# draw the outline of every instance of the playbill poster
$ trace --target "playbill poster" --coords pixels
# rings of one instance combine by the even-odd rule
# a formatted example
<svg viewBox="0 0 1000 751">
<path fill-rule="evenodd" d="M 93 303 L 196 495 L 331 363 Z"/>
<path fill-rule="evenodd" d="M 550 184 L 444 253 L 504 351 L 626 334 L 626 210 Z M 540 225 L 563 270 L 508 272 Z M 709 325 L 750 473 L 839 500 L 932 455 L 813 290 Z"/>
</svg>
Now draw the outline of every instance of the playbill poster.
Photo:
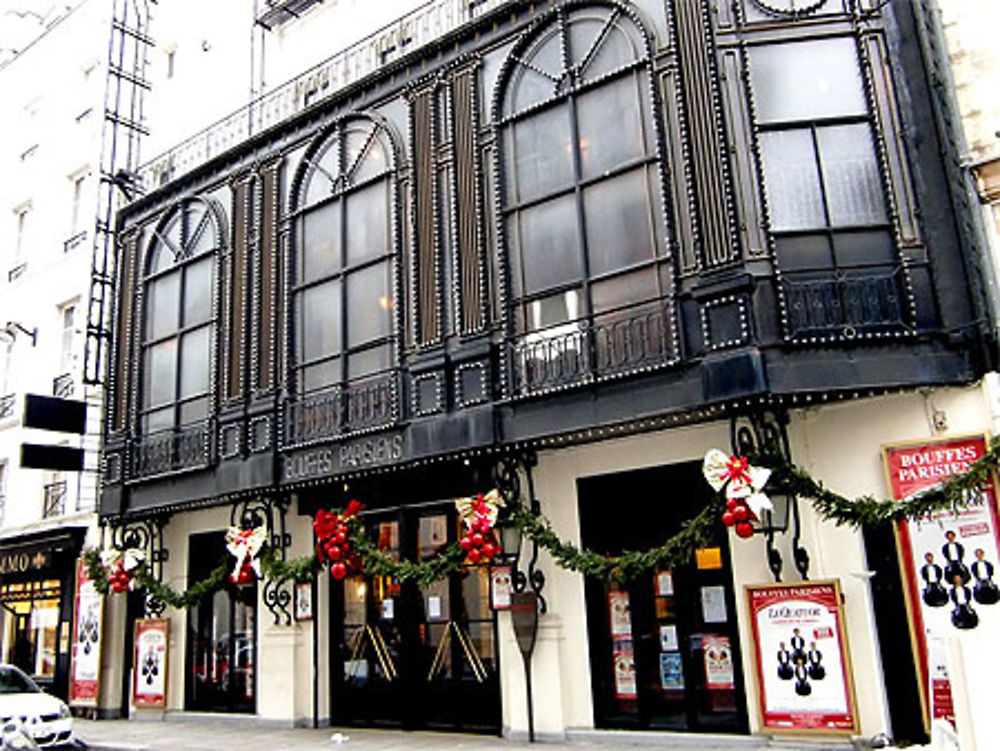
<svg viewBox="0 0 1000 751">
<path fill-rule="evenodd" d="M 847 733 L 856 732 L 857 722 L 849 664 L 841 615 L 839 586 L 836 581 L 819 581 L 796 584 L 763 585 L 747 587 L 756 654 L 757 683 L 762 724 L 766 730 Z"/>
<path fill-rule="evenodd" d="M 970 494 L 968 506 L 957 513 L 939 512 L 919 520 L 901 522 L 898 528 L 916 650 L 920 660 L 923 697 L 931 717 L 955 721 L 946 661 L 947 637 L 970 633 L 997 633 L 1000 628 L 1000 596 L 995 573 L 999 550 L 995 484 L 991 478 L 978 492 Z M 884 448 L 885 465 L 892 498 L 902 500 L 936 485 L 950 476 L 964 471 L 986 451 L 986 439 L 980 435 Z"/>
<path fill-rule="evenodd" d="M 103 598 L 87 575 L 85 565 L 82 559 L 78 562 L 76 579 L 77 589 L 76 609 L 74 616 L 74 636 L 72 650 L 72 663 L 69 701 L 73 706 L 88 707 L 96 707 L 99 687 L 102 624 L 103 616 Z"/>
<path fill-rule="evenodd" d="M 136 707 L 165 707 L 166 677 L 169 621 L 165 619 L 140 619 L 135 622 L 135 645 L 133 702 Z"/>
</svg>

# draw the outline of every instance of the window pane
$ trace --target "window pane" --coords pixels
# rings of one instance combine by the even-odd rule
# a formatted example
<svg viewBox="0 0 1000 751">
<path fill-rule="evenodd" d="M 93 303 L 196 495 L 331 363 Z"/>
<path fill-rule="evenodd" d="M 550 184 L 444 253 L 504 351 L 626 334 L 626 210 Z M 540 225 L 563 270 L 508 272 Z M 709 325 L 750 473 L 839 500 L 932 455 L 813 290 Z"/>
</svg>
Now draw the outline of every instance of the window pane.
<svg viewBox="0 0 1000 751">
<path fill-rule="evenodd" d="M 625 162 L 646 155 L 645 124 L 640 109 L 640 94 L 637 75 L 631 75 L 586 93 L 579 98 L 577 111 L 579 120 L 581 171 L 584 178 L 596 176 Z"/>
<path fill-rule="evenodd" d="M 146 316 L 146 339 L 156 339 L 175 332 L 178 326 L 179 285 L 180 275 L 177 271 L 159 279 L 147 285 Z"/>
<path fill-rule="evenodd" d="M 207 208 L 203 206 L 198 206 L 189 210 L 186 246 L 190 256 L 195 256 L 208 251 L 216 247 L 215 231 Z"/>
<path fill-rule="evenodd" d="M 821 227 L 826 226 L 821 190 L 811 132 L 805 129 L 764 133 L 759 138 L 765 176 L 765 186 L 772 230 L 786 230 Z"/>
<path fill-rule="evenodd" d="M 176 385 L 176 339 L 170 339 L 149 348 L 146 353 L 145 374 L 145 396 L 144 405 L 149 406 L 158 405 L 174 401 Z"/>
<path fill-rule="evenodd" d="M 887 221 L 879 171 L 869 126 L 864 123 L 822 128 L 817 130 L 820 159 L 831 226 L 844 226 L 883 223 Z"/>
<path fill-rule="evenodd" d="M 151 433 L 172 428 L 174 425 L 174 408 L 172 406 L 167 408 L 151 412 L 145 416 L 143 429 L 145 433 Z"/>
<path fill-rule="evenodd" d="M 348 338 L 349 346 L 353 347 L 376 338 L 387 336 L 391 329 L 391 313 L 392 307 L 390 294 L 389 263 L 380 263 L 349 275 L 347 279 L 348 327 Z"/>
<path fill-rule="evenodd" d="M 327 355 L 340 353 L 341 347 L 341 290 L 339 281 L 335 280 L 304 290 L 299 298 L 297 331 L 300 339 L 300 362 L 307 362 Z"/>
<path fill-rule="evenodd" d="M 654 247 L 649 205 L 647 198 L 645 169 L 639 169 L 590 186 L 584 193 L 584 200 L 590 274 L 596 275 L 651 259 L 654 253 Z"/>
<path fill-rule="evenodd" d="M 353 353 L 348 357 L 348 379 L 355 380 L 376 373 L 388 370 L 391 366 L 390 357 L 390 347 L 382 345 Z"/>
<path fill-rule="evenodd" d="M 568 111 L 564 106 L 557 106 L 513 124 L 509 132 L 513 134 L 508 139 L 507 177 L 509 202 L 520 202 L 545 195 L 573 184 L 572 155 Z"/>
<path fill-rule="evenodd" d="M 753 47 L 750 50 L 752 82 L 758 121 L 762 123 L 838 116 L 867 114 L 867 106 L 863 93 L 863 86 L 854 40 L 846 38 L 839 38 Z"/>
<path fill-rule="evenodd" d="M 579 280 L 582 275 L 579 242 L 576 231 L 577 219 L 575 199 L 571 194 L 519 212 L 509 222 L 510 230 L 518 232 L 521 268 L 524 279 L 524 289 L 518 291 L 522 294 L 530 294 L 559 284 Z"/>
<path fill-rule="evenodd" d="M 351 174 L 351 181 L 356 184 L 383 172 L 388 168 L 388 158 L 382 142 L 376 137 L 368 143 L 369 128 L 363 135 L 359 133 L 351 133 L 348 138 L 348 167 L 354 166 L 354 170 Z M 355 162 L 358 157 L 358 151 L 368 142 L 367 150 L 356 165 Z"/>
<path fill-rule="evenodd" d="M 206 326 L 184 335 L 181 340 L 181 370 L 180 397 L 183 398 L 208 391 L 211 357 L 211 326 Z"/>
<path fill-rule="evenodd" d="M 341 206 L 339 200 L 334 200 L 320 207 L 307 212 L 303 217 L 301 225 L 302 231 L 299 277 L 300 282 L 314 281 L 334 273 L 340 266 L 340 224 Z"/>
<path fill-rule="evenodd" d="M 184 303 L 184 326 L 190 326 L 209 321 L 213 318 L 211 306 L 213 286 L 213 275 L 214 257 L 208 257 L 185 268 Z"/>
<path fill-rule="evenodd" d="M 352 265 L 386 253 L 389 246 L 388 201 L 388 183 L 383 180 L 347 197 L 347 264 Z"/>
<path fill-rule="evenodd" d="M 580 316 L 580 290 L 573 289 L 543 298 L 534 300 L 526 305 L 527 330 L 539 330 L 577 320 Z"/>
<path fill-rule="evenodd" d="M 829 240 L 825 235 L 803 235 L 791 237 L 780 237 L 775 239 L 775 245 L 778 264 L 781 269 L 786 271 L 812 269 L 824 269 L 831 268 L 833 264 Z"/>
<path fill-rule="evenodd" d="M 301 381 L 299 385 L 301 392 L 310 392 L 328 387 L 340 381 L 340 359 L 337 357 L 309 366 L 301 370 Z"/>
<path fill-rule="evenodd" d="M 329 143 L 329 146 L 317 157 L 312 162 L 319 166 L 309 174 L 309 180 L 304 199 L 299 205 L 308 206 L 331 196 L 333 188 L 333 181 L 339 173 L 337 139 L 333 138 Z"/>
<path fill-rule="evenodd" d="M 865 232 L 855 232 L 840 232 L 833 236 L 834 250 L 837 265 L 841 267 L 869 264 L 886 263 L 893 263 L 896 259 L 891 236 L 887 231 Z"/>
<path fill-rule="evenodd" d="M 541 39 L 523 58 L 531 67 L 519 66 L 512 80 L 510 88 L 508 113 L 519 112 L 535 104 L 548 100 L 555 92 L 556 83 L 561 77 L 563 67 L 561 37 L 557 29 L 553 29 L 549 34 Z"/>
<path fill-rule="evenodd" d="M 151 274 L 166 270 L 173 264 L 174 260 L 173 251 L 161 242 L 157 242 L 150 251 L 150 257 L 148 261 L 148 273 Z"/>
<path fill-rule="evenodd" d="M 592 80 L 602 75 L 619 68 L 641 57 L 643 53 L 637 50 L 619 24 L 613 25 L 595 49 L 595 44 L 605 26 L 606 18 L 594 19 L 578 19 L 569 26 L 569 35 L 572 58 L 575 64 L 579 65 L 587 61 L 581 72 L 585 80 Z"/>
<path fill-rule="evenodd" d="M 658 295 L 656 267 L 650 267 L 638 271 L 604 280 L 593 284 L 591 289 L 593 308 L 595 314 L 648 300 L 655 299 Z"/>
<path fill-rule="evenodd" d="M 180 425 L 187 425 L 204 420 L 208 417 L 208 397 L 202 397 L 182 404 L 180 408 Z"/>
</svg>

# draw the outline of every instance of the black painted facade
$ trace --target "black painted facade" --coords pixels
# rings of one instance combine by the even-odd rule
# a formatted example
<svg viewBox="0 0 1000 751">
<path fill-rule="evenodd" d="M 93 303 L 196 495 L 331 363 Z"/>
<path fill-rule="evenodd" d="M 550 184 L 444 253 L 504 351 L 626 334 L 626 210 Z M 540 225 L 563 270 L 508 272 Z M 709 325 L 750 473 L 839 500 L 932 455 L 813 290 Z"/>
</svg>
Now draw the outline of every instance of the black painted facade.
<svg viewBox="0 0 1000 751">
<path fill-rule="evenodd" d="M 101 514 L 105 517 L 171 511 L 239 495 L 283 493 L 333 478 L 433 460 L 470 457 L 528 445 L 542 447 L 720 417 L 757 404 L 802 404 L 880 391 L 972 382 L 991 365 L 993 352 L 975 249 L 953 207 L 953 191 L 940 158 L 945 149 L 916 32 L 916 5 L 830 0 L 787 14 L 778 0 L 513 3 L 308 108 L 302 114 L 147 194 L 120 213 L 117 299 L 108 395 Z"/>
</svg>

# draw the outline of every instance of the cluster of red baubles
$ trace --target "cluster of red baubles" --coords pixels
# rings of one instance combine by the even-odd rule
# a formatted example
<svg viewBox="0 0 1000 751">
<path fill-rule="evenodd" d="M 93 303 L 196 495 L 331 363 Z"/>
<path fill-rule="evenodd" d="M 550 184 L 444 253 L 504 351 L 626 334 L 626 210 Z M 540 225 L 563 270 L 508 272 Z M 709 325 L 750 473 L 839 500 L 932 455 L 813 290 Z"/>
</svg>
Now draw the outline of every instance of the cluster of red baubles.
<svg viewBox="0 0 1000 751">
<path fill-rule="evenodd" d="M 724 525 L 728 527 L 733 527 L 736 534 L 742 538 L 749 538 L 754 534 L 754 530 L 750 520 L 756 519 L 756 516 L 743 499 L 731 498 L 726 501 L 727 510 L 723 512 L 721 518 Z"/>
<path fill-rule="evenodd" d="M 468 524 L 466 535 L 459 542 L 461 547 L 467 554 L 467 560 L 474 564 L 487 562 L 500 552 L 501 548 L 492 529 L 488 518 L 484 515 L 476 515 Z"/>
<path fill-rule="evenodd" d="M 253 583 L 256 577 L 252 564 L 251 557 L 246 554 L 240 567 L 239 571 L 230 574 L 230 580 L 233 584 L 240 585 L 244 585 Z"/>
<path fill-rule="evenodd" d="M 109 574 L 109 583 L 111 590 L 115 593 L 123 593 L 129 591 L 131 587 L 131 583 L 134 577 L 134 572 L 125 570 L 123 559 L 119 559 L 114 565 L 113 571 Z"/>
<path fill-rule="evenodd" d="M 318 511 L 313 524 L 317 539 L 317 555 L 321 564 L 330 564 L 330 572 L 334 579 L 343 580 L 350 570 L 360 570 L 361 566 L 360 558 L 352 548 L 349 538 L 349 525 L 363 508 L 362 504 L 352 499 L 341 514 L 323 510 Z"/>
</svg>

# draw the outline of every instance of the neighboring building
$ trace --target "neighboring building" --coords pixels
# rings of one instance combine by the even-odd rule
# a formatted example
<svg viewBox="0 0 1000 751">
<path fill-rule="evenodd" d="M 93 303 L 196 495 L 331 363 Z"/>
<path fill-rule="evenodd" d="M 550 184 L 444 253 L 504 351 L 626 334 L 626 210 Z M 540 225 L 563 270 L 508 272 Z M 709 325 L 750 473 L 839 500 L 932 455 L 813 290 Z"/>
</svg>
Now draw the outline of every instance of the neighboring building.
<svg viewBox="0 0 1000 751">
<path fill-rule="evenodd" d="M 96 489 L 101 390 L 84 383 L 84 355 L 98 189 L 101 134 L 110 14 L 106 3 L 93 0 L 71 3 L 5 2 L 0 5 L 0 99 L 4 105 L 0 157 L 0 353 L 0 661 L 15 663 L 59 695 L 66 696 L 69 667 L 69 645 L 77 556 L 85 540 L 97 545 Z M 83 437 L 24 428 L 24 397 L 28 394 L 83 400 L 87 405 L 87 432 Z M 84 472 L 21 468 L 21 448 L 25 443 L 85 448 Z"/>
<path fill-rule="evenodd" d="M 256 510 L 290 557 L 312 551 L 311 514 L 357 497 L 373 538 L 406 558 L 426 558 L 458 533 L 452 499 L 488 488 L 498 464 L 514 462 L 560 535 L 603 553 L 649 546 L 677 531 L 709 498 L 699 465 L 709 447 L 729 448 L 745 425 L 787 437 L 792 459 L 842 493 L 886 495 L 881 446 L 989 430 L 992 407 L 980 380 L 995 364 L 995 331 L 974 216 L 957 208 L 964 186 L 941 163 L 953 151 L 932 90 L 938 82 L 919 38 L 927 21 L 922 3 L 819 0 L 802 9 L 782 0 L 473 2 L 436 1 L 354 43 L 350 3 L 268 2 L 256 26 L 231 21 L 233 42 L 184 43 L 184 24 L 161 7 L 164 28 L 180 30 L 153 70 L 172 81 L 171 104 L 150 104 L 152 132 L 185 138 L 194 114 L 168 115 L 189 103 L 214 121 L 216 105 L 241 89 L 258 97 L 250 105 L 155 157 L 139 173 L 148 192 L 121 212 L 100 514 L 116 539 L 141 531 L 162 580 L 180 588 L 201 580 L 225 558 L 224 530 Z M 428 588 L 372 577 L 318 578 L 313 622 L 292 622 L 287 583 L 226 588 L 189 612 L 172 612 L 166 709 L 245 713 L 279 723 L 331 722 L 525 733 L 522 667 L 507 615 L 490 611 L 488 570 L 473 566 Z M 717 564 L 674 571 L 672 596 L 645 580 L 627 588 L 629 639 L 607 617 L 622 591 L 567 573 L 542 556 L 547 604 L 533 661 L 536 729 L 550 737 L 595 728 L 746 734 L 761 732 L 744 585 L 771 581 L 763 539 L 732 541 L 719 530 Z M 922 738 L 922 704 L 892 537 L 831 526 L 803 503 L 800 534 L 776 537 L 788 575 L 841 580 L 860 734 Z M 137 595 L 110 599 L 107 672 L 100 704 L 105 713 L 126 712 L 132 623 L 144 610 Z M 255 62 L 207 85 L 197 61 L 181 79 L 184 61 L 224 47 Z M 667 690 L 655 638 L 661 626 L 675 626 L 683 676 Z M 703 668 L 707 643 L 730 645 L 732 681 L 711 681 Z M 635 645 L 636 686 L 628 691 L 615 678 L 616 639 Z M 293 72 L 300 77 L 274 88 L 269 71 Z M 329 38 L 349 46 L 307 71 L 330 50 Z"/>
</svg>

